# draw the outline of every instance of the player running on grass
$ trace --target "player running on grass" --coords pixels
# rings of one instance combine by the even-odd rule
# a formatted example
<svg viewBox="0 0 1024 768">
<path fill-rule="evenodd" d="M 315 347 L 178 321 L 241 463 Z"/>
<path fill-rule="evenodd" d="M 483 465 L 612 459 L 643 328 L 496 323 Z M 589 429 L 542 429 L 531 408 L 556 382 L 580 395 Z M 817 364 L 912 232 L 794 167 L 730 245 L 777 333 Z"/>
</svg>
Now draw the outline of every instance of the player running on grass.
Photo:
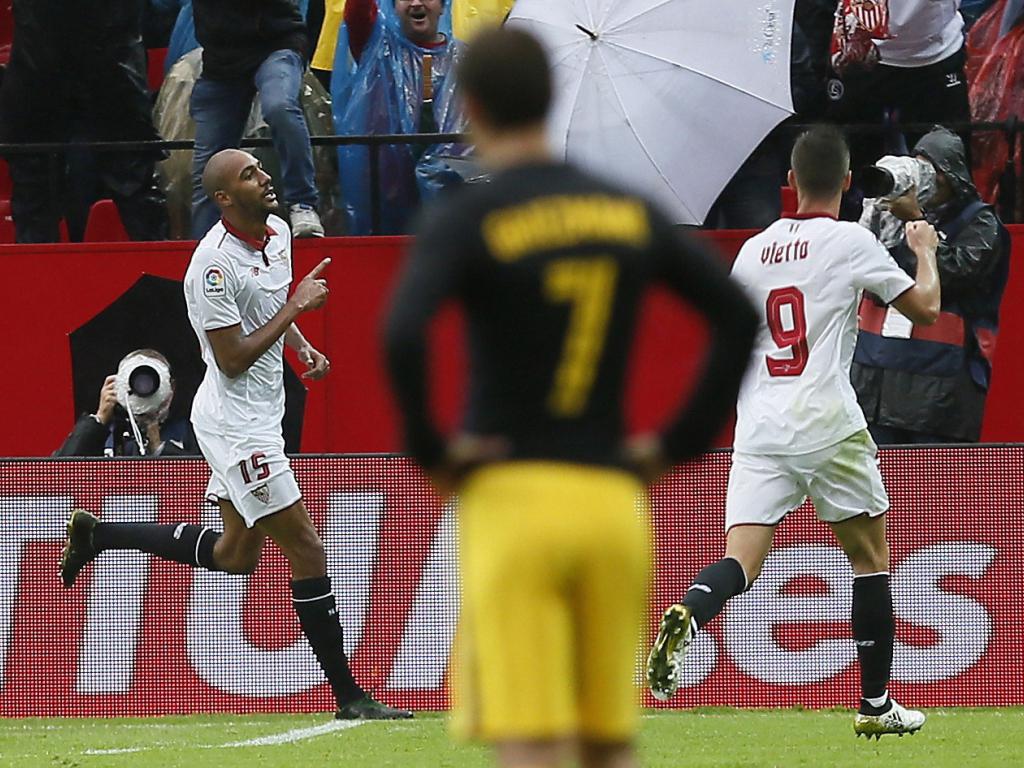
<svg viewBox="0 0 1024 768">
<path fill-rule="evenodd" d="M 325 259 L 300 282 L 290 299 L 287 293 L 292 280 L 291 235 L 284 220 L 270 214 L 277 202 L 270 178 L 250 153 L 229 148 L 211 157 L 203 173 L 203 185 L 223 217 L 197 245 L 185 277 L 184 286 L 189 318 L 200 344 L 207 371 L 193 402 L 192 422 L 199 446 L 212 471 L 206 497 L 219 506 L 224 532 L 190 524 L 104 523 L 85 510 L 72 511 L 61 566 L 62 581 L 69 588 L 82 568 L 104 550 L 135 549 L 190 566 L 237 574 L 253 573 L 268 536 L 278 545 L 290 563 L 293 606 L 302 628 L 333 690 L 339 719 L 391 719 L 411 717 L 411 713 L 388 707 L 370 698 L 354 680 L 344 651 L 343 636 L 326 567 L 324 547 L 310 519 L 285 453 L 281 425 L 284 412 L 283 346 L 289 344 L 309 369 L 303 376 L 316 380 L 329 373 L 330 362 L 305 339 L 294 322 L 300 314 L 322 307 L 329 293 L 321 274 L 330 259 Z"/>
<path fill-rule="evenodd" d="M 648 661 L 648 680 L 655 698 L 666 701 L 679 687 L 681 662 L 696 633 L 720 612 L 727 600 L 749 588 L 760 573 L 778 522 L 810 496 L 820 519 L 830 524 L 854 571 L 852 626 L 861 672 L 861 704 L 853 725 L 857 735 L 916 733 L 926 720 L 922 712 L 904 709 L 887 694 L 893 653 L 894 629 L 885 516 L 889 504 L 876 461 L 876 451 L 848 377 L 857 333 L 856 310 L 862 289 L 870 291 L 918 324 L 931 325 L 939 314 L 940 290 L 935 261 L 937 235 L 932 226 L 922 221 L 907 224 L 907 241 L 918 259 L 916 281 L 904 273 L 874 236 L 854 223 L 836 221 L 841 195 L 850 185 L 848 146 L 838 130 L 820 125 L 803 134 L 794 145 L 789 181 L 798 192 L 798 215 L 782 219 L 746 242 L 735 260 L 733 274 L 763 314 L 752 365 L 739 396 L 734 452 L 727 493 L 725 558 L 701 570 L 681 602 L 666 609 Z"/>
</svg>

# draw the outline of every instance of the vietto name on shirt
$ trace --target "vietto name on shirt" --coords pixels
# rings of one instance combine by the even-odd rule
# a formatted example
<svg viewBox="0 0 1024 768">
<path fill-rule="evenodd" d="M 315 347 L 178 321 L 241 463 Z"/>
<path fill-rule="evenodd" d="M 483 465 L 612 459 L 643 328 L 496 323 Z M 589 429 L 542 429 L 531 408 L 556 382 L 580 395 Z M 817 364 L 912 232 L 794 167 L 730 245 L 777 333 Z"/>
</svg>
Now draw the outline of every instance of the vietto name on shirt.
<svg viewBox="0 0 1024 768">
<path fill-rule="evenodd" d="M 807 259 L 809 255 L 809 241 L 797 239 L 783 244 L 774 241 L 761 249 L 761 264 L 770 265 Z"/>
</svg>

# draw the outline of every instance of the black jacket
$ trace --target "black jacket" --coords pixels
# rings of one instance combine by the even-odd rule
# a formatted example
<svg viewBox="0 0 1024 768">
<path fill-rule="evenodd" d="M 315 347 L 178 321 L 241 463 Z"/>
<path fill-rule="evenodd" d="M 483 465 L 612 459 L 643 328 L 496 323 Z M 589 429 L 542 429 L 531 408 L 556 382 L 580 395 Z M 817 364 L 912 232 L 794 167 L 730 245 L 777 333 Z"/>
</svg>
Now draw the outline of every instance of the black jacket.
<svg viewBox="0 0 1024 768">
<path fill-rule="evenodd" d="M 107 440 L 110 436 L 110 427 L 99 422 L 90 414 L 83 414 L 76 422 L 72 431 L 61 446 L 53 455 L 57 457 L 104 457 Z M 166 439 L 160 452 L 156 457 L 195 456 L 201 455 L 190 427 L 181 441 Z M 139 456 L 140 452 L 134 439 L 128 438 L 124 442 L 121 452 L 116 455 L 122 456 Z"/>
<path fill-rule="evenodd" d="M 294 0 L 193 0 L 193 13 L 197 40 L 203 48 L 203 77 L 216 80 L 223 80 L 252 76 L 263 61 L 275 50 L 291 49 L 308 59 L 308 39 L 305 23 Z"/>
<path fill-rule="evenodd" d="M 92 139 L 115 140 L 160 140 L 152 122 L 152 103 L 145 77 L 145 55 L 141 35 L 142 0 L 15 0 L 13 7 L 14 28 L 11 56 L 0 95 L 0 140 L 13 143 L 35 141 L 68 141 L 72 121 Z"/>
<path fill-rule="evenodd" d="M 964 367 L 953 376 L 938 376 L 853 363 L 851 378 L 868 423 L 946 436 L 951 441 L 977 441 L 980 437 L 988 379 L 988 365 L 972 335 L 972 327 L 984 325 L 994 330 L 998 328 L 998 305 L 1005 282 L 1009 256 L 1008 237 L 994 210 L 986 205 L 949 240 L 941 240 L 936 252 L 942 296 L 942 310 L 954 312 L 964 318 L 968 330 L 965 345 Z M 979 200 L 971 178 L 960 138 L 946 129 L 936 128 L 923 137 L 914 148 L 914 154 L 926 156 L 948 178 L 954 189 L 954 199 L 937 209 L 925 211 L 926 218 L 942 232 L 969 206 Z M 908 249 L 898 248 L 893 255 L 912 276 L 917 266 Z"/>
</svg>

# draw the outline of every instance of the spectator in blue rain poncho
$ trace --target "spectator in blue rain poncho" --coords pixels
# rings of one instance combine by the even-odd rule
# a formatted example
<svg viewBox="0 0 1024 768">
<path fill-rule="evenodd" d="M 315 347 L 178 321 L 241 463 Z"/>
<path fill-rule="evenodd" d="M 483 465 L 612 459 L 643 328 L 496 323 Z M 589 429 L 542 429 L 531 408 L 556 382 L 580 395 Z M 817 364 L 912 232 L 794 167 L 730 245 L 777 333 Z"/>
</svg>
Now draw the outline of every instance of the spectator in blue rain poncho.
<svg viewBox="0 0 1024 768">
<path fill-rule="evenodd" d="M 347 0 L 337 48 L 332 89 L 337 134 L 341 135 L 463 132 L 465 119 L 455 97 L 454 69 L 462 44 L 452 36 L 450 13 L 444 0 L 380 0 Z M 465 145 L 437 144 L 433 145 L 392 145 L 380 147 L 380 224 L 376 234 L 404 233 L 417 202 L 462 179 L 446 162 L 446 158 L 467 154 Z M 369 151 L 365 146 L 353 145 L 339 148 L 341 190 L 349 234 L 371 233 L 371 191 Z"/>
</svg>

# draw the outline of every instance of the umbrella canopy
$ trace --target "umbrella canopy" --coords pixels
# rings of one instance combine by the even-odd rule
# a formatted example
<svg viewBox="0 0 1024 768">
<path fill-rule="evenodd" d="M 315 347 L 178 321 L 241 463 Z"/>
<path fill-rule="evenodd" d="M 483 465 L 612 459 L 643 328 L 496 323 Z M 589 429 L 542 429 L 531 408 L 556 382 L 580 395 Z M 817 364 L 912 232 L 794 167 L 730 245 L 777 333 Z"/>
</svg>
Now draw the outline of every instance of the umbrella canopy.
<svg viewBox="0 0 1024 768">
<path fill-rule="evenodd" d="M 699 224 L 736 170 L 770 131 L 793 111 L 790 90 L 790 47 L 795 0 L 517 0 L 508 23 L 528 30 L 543 42 L 551 58 L 556 93 L 548 128 L 555 148 L 568 159 L 658 200 L 676 223 Z"/>
<path fill-rule="evenodd" d="M 189 321 L 181 282 L 143 274 L 131 287 L 98 314 L 69 334 L 75 411 L 71 416 L 95 411 L 101 388 L 106 376 L 116 372 L 121 358 L 135 349 L 152 348 L 160 352 L 169 360 L 175 383 L 175 393 L 168 418 L 169 422 L 188 420 L 195 393 L 205 374 L 205 368 L 194 332 Z M 299 451 L 306 389 L 287 363 L 284 368 L 286 404 L 284 431 L 287 452 Z"/>
</svg>

